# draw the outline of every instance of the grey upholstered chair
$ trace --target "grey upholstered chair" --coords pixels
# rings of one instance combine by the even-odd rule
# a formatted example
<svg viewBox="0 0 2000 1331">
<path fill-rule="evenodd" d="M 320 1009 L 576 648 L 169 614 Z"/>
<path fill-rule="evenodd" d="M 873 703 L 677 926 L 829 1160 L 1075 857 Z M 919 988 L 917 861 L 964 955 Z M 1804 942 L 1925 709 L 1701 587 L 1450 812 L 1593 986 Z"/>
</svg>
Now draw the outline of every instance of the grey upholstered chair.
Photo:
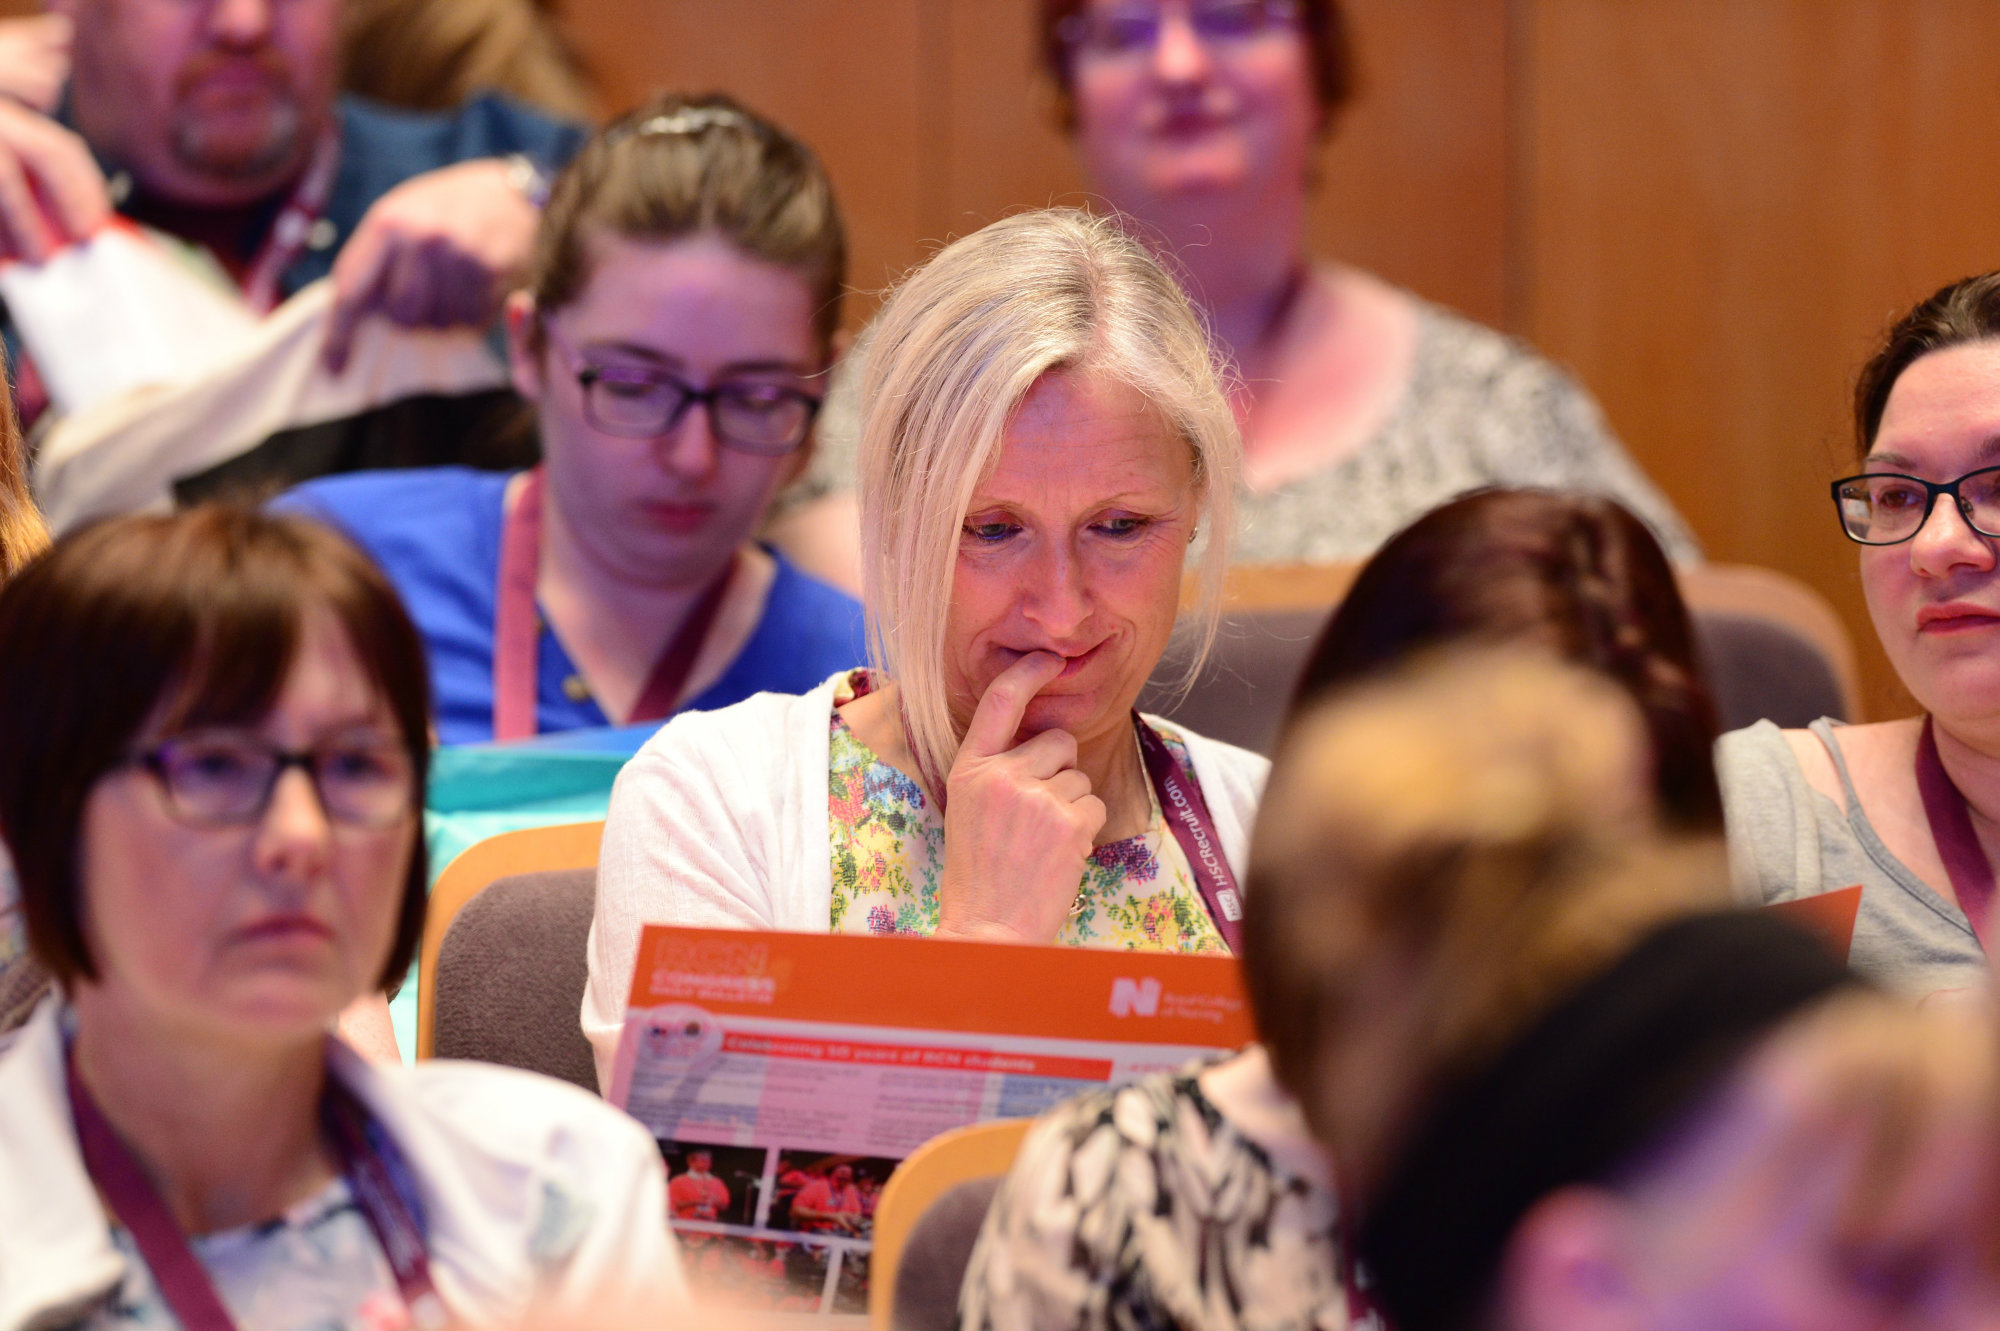
<svg viewBox="0 0 2000 1331">
<path fill-rule="evenodd" d="M 594 907 L 594 868 L 520 874 L 495 880 L 460 908 L 444 934 L 436 965 L 433 1053 L 435 1057 L 476 1059 L 546 1073 L 595 1092 L 597 1088 L 591 1049 L 580 1030 L 580 1006 L 587 975 L 586 941 Z"/>
<path fill-rule="evenodd" d="M 999 1176 L 975 1178 L 948 1189 L 925 1210 L 912 1231 L 895 1271 L 890 1320 L 891 1331 L 941 1331 L 956 1326 L 959 1292 L 980 1228 L 1003 1179 Z"/>
<path fill-rule="evenodd" d="M 1270 754 L 1297 680 L 1331 610 L 1237 610 L 1226 615 L 1199 684 L 1183 696 L 1175 686 L 1186 670 L 1186 648 L 1170 647 L 1140 701 L 1140 708 L 1182 721 L 1200 734 Z M 1821 715 L 1849 720 L 1851 712 L 1836 667 L 1817 643 L 1788 624 L 1753 614 L 1695 608 L 1692 614 L 1723 730 L 1737 729 L 1767 717 L 1785 727 L 1802 727 Z"/>
</svg>

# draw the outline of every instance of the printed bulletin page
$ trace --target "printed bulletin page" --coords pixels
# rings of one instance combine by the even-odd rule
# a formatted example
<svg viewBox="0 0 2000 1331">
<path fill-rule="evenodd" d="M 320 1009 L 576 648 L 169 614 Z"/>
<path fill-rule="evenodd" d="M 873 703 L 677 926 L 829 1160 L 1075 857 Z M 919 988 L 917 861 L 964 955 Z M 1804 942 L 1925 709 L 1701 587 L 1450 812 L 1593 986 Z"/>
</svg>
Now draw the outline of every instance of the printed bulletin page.
<svg viewBox="0 0 2000 1331">
<path fill-rule="evenodd" d="M 880 1190 L 901 1158 L 943 1131 L 985 1120 L 1035 1116 L 1063 1099 L 1247 1043 L 1253 1032 L 1233 959 L 858 936 L 702 930 L 652 926 L 644 932 L 609 1098 L 651 1129 L 668 1164 L 671 1217 L 697 1297 L 714 1306 L 832 1316 L 849 1321 L 866 1311 L 871 1225 Z"/>
</svg>

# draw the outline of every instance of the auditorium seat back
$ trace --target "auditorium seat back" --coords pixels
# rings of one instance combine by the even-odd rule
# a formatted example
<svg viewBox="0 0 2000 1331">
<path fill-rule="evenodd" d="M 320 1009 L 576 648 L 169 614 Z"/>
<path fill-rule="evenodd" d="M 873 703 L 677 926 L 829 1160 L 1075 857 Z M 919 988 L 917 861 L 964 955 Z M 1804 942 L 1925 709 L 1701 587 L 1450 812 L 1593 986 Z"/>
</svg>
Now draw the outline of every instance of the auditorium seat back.
<svg viewBox="0 0 2000 1331">
<path fill-rule="evenodd" d="M 448 1056 L 434 1048 L 437 1023 L 438 971 L 444 942 L 460 911 L 497 881 L 513 876 L 564 870 L 596 869 L 602 837 L 603 820 L 597 820 L 521 829 L 483 838 L 460 852 L 437 875 L 430 892 L 418 964 L 416 1057 Z M 571 1024 L 580 1026 L 581 982 L 570 1015 Z M 576 966 L 583 965 L 584 946 L 579 935 L 574 958 Z M 567 953 L 558 964 L 568 966 Z M 590 910 L 585 906 L 586 929 Z"/>
<path fill-rule="evenodd" d="M 1830 604 L 1804 584 L 1777 571 L 1742 565 L 1709 565 L 1679 574 L 1724 730 L 1737 729 L 1766 717 L 1786 727 L 1800 727 L 1820 716 L 1859 719 L 1858 672 L 1851 640 Z M 1192 646 L 1179 639 L 1169 648 L 1139 702 L 1141 709 L 1179 721 L 1199 733 L 1269 755 L 1303 665 L 1358 565 L 1254 566 L 1232 571 L 1217 639 L 1197 686 L 1181 691 Z"/>
<path fill-rule="evenodd" d="M 873 1223 L 868 1318 L 876 1331 L 892 1328 L 929 1329 L 956 1325 L 957 1293 L 982 1221 L 1001 1178 L 1008 1172 L 1032 1119 L 1001 1119 L 946 1132 L 920 1146 L 901 1162 L 882 1191 Z"/>
<path fill-rule="evenodd" d="M 592 1092 L 598 1090 L 591 1047 L 580 1031 L 579 1012 L 587 977 L 587 939 L 594 909 L 595 869 L 587 867 L 513 875 L 496 880 L 462 906 L 445 931 L 435 968 L 432 1057 L 480 1060 L 520 1068 L 567 1080 Z"/>
</svg>

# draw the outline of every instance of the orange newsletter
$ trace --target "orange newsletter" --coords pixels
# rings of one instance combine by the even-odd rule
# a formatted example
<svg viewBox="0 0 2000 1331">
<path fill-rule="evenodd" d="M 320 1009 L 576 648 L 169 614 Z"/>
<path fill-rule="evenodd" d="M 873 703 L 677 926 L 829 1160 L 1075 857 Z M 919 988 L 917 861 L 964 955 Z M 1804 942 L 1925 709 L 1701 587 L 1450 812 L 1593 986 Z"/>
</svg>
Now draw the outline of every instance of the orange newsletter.
<svg viewBox="0 0 2000 1331">
<path fill-rule="evenodd" d="M 1772 903 L 1765 908 L 1818 935 L 1844 960 L 1849 956 L 1863 889 L 1859 883 L 1851 886 L 1794 900 Z"/>
<path fill-rule="evenodd" d="M 940 1132 L 983 1120 L 1035 1116 L 1063 1099 L 1239 1046 L 1254 1037 L 1233 959 L 880 937 L 703 930 L 653 926 L 643 933 L 610 1098 L 651 1129 L 683 1194 L 707 1199 L 673 1220 L 698 1294 L 715 1305 L 844 1317 L 865 1311 L 874 1199 L 900 1157 Z"/>
</svg>

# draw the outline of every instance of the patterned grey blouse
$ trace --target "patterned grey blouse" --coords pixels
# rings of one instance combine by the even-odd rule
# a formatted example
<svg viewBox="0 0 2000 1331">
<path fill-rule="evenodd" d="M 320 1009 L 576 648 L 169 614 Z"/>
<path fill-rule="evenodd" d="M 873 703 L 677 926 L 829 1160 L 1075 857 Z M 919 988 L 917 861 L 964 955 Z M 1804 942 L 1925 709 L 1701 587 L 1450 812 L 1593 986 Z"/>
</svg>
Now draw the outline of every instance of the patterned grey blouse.
<svg viewBox="0 0 2000 1331">
<path fill-rule="evenodd" d="M 1345 562 L 1365 558 L 1410 521 L 1458 494 L 1486 486 L 1542 487 L 1606 495 L 1626 505 L 1650 527 L 1675 562 L 1698 562 L 1702 554 L 1685 523 L 1612 435 L 1596 403 L 1576 380 L 1522 343 L 1413 296 L 1418 308 L 1418 340 L 1409 383 L 1383 428 L 1335 466 L 1266 492 L 1241 491 L 1233 563 Z M 819 419 L 815 454 L 806 474 L 780 497 L 780 508 L 853 486 L 859 421 L 858 382 L 868 340 L 866 331 L 835 373 L 833 387 Z"/>
<path fill-rule="evenodd" d="M 1651 528 L 1672 560 L 1699 562 L 1700 550 L 1682 519 L 1612 436 L 1596 403 L 1575 379 L 1513 338 L 1420 301 L 1418 342 L 1410 382 L 1388 421 L 1371 439 L 1337 465 L 1267 492 L 1241 492 L 1233 563 L 1326 562 L 1364 559 L 1405 525 L 1458 494 L 1486 486 L 1541 487 L 1606 495 L 1626 505 Z"/>
<path fill-rule="evenodd" d="M 1198 1065 L 1073 1099 L 1041 1119 L 1027 1138 L 986 1219 L 961 1288 L 960 1326 L 971 1331 L 1061 1331 L 1065 1329 L 1201 1328 L 1205 1331 L 1336 1330 L 1377 1324 L 1353 1315 L 1336 1228 L 1336 1201 L 1326 1189 L 1276 1168 L 1265 1150 L 1239 1132 L 1201 1092 Z"/>
<path fill-rule="evenodd" d="M 0 847 L 0 1050 L 4 1050 L 48 989 L 48 978 L 29 953 L 25 926 L 11 864 L 4 847 Z"/>
</svg>

